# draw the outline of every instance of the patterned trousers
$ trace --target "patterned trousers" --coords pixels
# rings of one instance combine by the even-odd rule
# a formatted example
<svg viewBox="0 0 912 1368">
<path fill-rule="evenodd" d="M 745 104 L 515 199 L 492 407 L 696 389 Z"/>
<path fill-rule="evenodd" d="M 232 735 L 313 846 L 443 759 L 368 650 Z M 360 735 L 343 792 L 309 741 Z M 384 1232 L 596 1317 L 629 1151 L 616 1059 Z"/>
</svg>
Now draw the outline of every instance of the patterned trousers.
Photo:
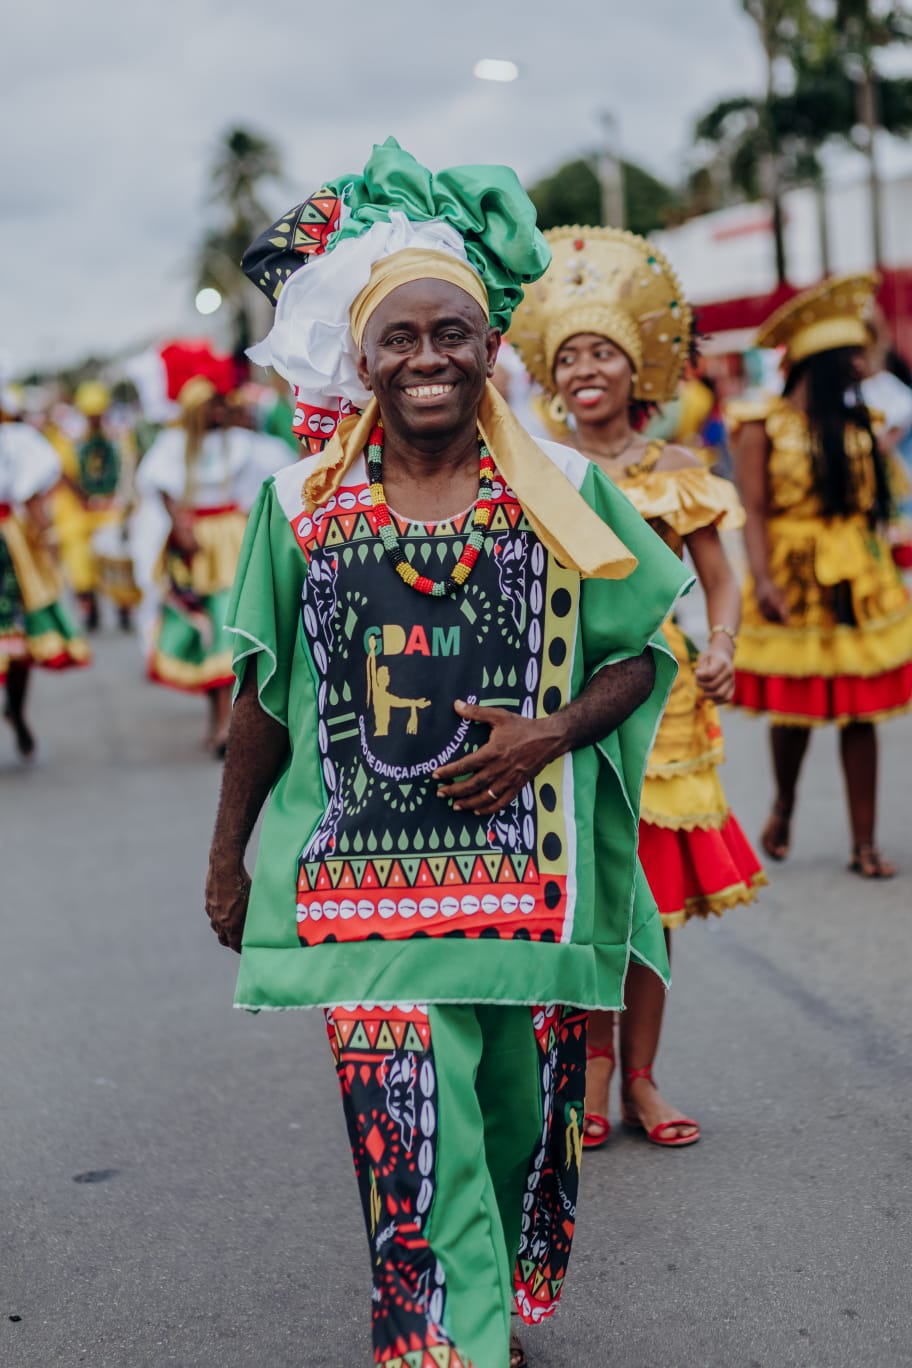
<svg viewBox="0 0 912 1368">
<path fill-rule="evenodd" d="M 374 1363 L 380 1368 L 504 1368 L 508 1364 L 511 1305 L 531 1324 L 555 1311 L 570 1254 L 579 1176 L 584 1091 L 586 1014 L 573 1009 L 464 1005 L 395 1005 L 375 1008 L 332 1008 L 326 1015 L 367 1227 L 372 1266 Z"/>
</svg>

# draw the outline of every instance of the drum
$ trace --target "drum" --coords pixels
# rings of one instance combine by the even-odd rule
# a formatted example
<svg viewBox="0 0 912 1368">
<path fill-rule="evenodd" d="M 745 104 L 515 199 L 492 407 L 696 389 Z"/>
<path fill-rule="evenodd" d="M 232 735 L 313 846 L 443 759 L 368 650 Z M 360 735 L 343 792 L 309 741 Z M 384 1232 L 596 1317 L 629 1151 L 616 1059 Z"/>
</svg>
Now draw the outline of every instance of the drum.
<svg viewBox="0 0 912 1368">
<path fill-rule="evenodd" d="M 142 595 L 135 582 L 127 522 L 110 523 L 97 530 L 92 537 L 92 545 L 96 560 L 99 591 L 121 608 L 132 608 L 141 601 Z"/>
</svg>

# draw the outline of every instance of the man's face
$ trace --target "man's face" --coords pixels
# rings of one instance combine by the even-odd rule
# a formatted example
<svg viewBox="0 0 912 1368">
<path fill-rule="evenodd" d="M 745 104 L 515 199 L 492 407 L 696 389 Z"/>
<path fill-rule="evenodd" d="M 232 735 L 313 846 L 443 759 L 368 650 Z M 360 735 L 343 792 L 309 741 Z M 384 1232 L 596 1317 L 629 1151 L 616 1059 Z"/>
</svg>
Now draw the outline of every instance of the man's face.
<svg viewBox="0 0 912 1368">
<path fill-rule="evenodd" d="M 405 284 L 392 291 L 371 316 L 362 343 L 358 374 L 366 387 L 376 395 L 385 424 L 407 436 L 443 436 L 464 426 L 469 415 L 474 419 L 488 378 L 493 374 L 500 338 L 498 331 L 490 329 L 482 309 L 466 292 L 448 282 L 428 279 Z"/>
</svg>

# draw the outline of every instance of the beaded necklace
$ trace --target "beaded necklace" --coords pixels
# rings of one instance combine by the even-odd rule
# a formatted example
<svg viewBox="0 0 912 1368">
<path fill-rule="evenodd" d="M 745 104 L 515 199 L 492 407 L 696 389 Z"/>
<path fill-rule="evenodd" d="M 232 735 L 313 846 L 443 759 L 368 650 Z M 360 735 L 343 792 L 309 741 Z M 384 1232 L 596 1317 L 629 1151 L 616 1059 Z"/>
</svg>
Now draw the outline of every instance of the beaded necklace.
<svg viewBox="0 0 912 1368">
<path fill-rule="evenodd" d="M 482 549 L 492 510 L 494 463 L 483 441 L 479 437 L 479 492 L 474 507 L 472 527 L 462 553 L 446 580 L 433 580 L 419 573 L 409 561 L 402 548 L 385 496 L 382 480 L 382 464 L 384 432 L 381 422 L 372 429 L 368 445 L 367 460 L 371 499 L 378 531 L 386 556 L 402 580 L 410 587 L 424 594 L 437 597 L 452 596 L 466 583 Z"/>
</svg>

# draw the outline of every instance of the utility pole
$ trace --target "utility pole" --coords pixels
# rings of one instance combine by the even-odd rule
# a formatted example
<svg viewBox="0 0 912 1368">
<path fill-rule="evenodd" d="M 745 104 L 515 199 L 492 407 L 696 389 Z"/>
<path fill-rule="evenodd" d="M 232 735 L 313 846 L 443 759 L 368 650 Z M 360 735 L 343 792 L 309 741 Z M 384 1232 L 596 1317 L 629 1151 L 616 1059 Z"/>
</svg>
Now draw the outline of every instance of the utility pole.
<svg viewBox="0 0 912 1368">
<path fill-rule="evenodd" d="M 855 79 L 856 105 L 859 122 L 864 130 L 864 152 L 868 162 L 868 176 L 870 207 L 871 243 L 874 267 L 880 269 L 883 261 L 883 229 L 879 175 L 876 158 L 876 135 L 879 119 L 876 78 L 870 58 L 866 56 L 862 60 L 860 73 Z"/>
<path fill-rule="evenodd" d="M 618 119 L 611 112 L 602 111 L 599 118 L 603 136 L 596 154 L 596 172 L 600 188 L 602 221 L 604 225 L 620 228 L 625 227 L 623 171 L 620 149 L 620 135 Z"/>
<path fill-rule="evenodd" d="M 828 277 L 831 273 L 831 248 L 827 207 L 827 188 L 824 174 L 821 170 L 811 183 L 811 188 L 814 195 L 817 214 L 818 238 L 821 272 L 821 277 Z"/>
</svg>

